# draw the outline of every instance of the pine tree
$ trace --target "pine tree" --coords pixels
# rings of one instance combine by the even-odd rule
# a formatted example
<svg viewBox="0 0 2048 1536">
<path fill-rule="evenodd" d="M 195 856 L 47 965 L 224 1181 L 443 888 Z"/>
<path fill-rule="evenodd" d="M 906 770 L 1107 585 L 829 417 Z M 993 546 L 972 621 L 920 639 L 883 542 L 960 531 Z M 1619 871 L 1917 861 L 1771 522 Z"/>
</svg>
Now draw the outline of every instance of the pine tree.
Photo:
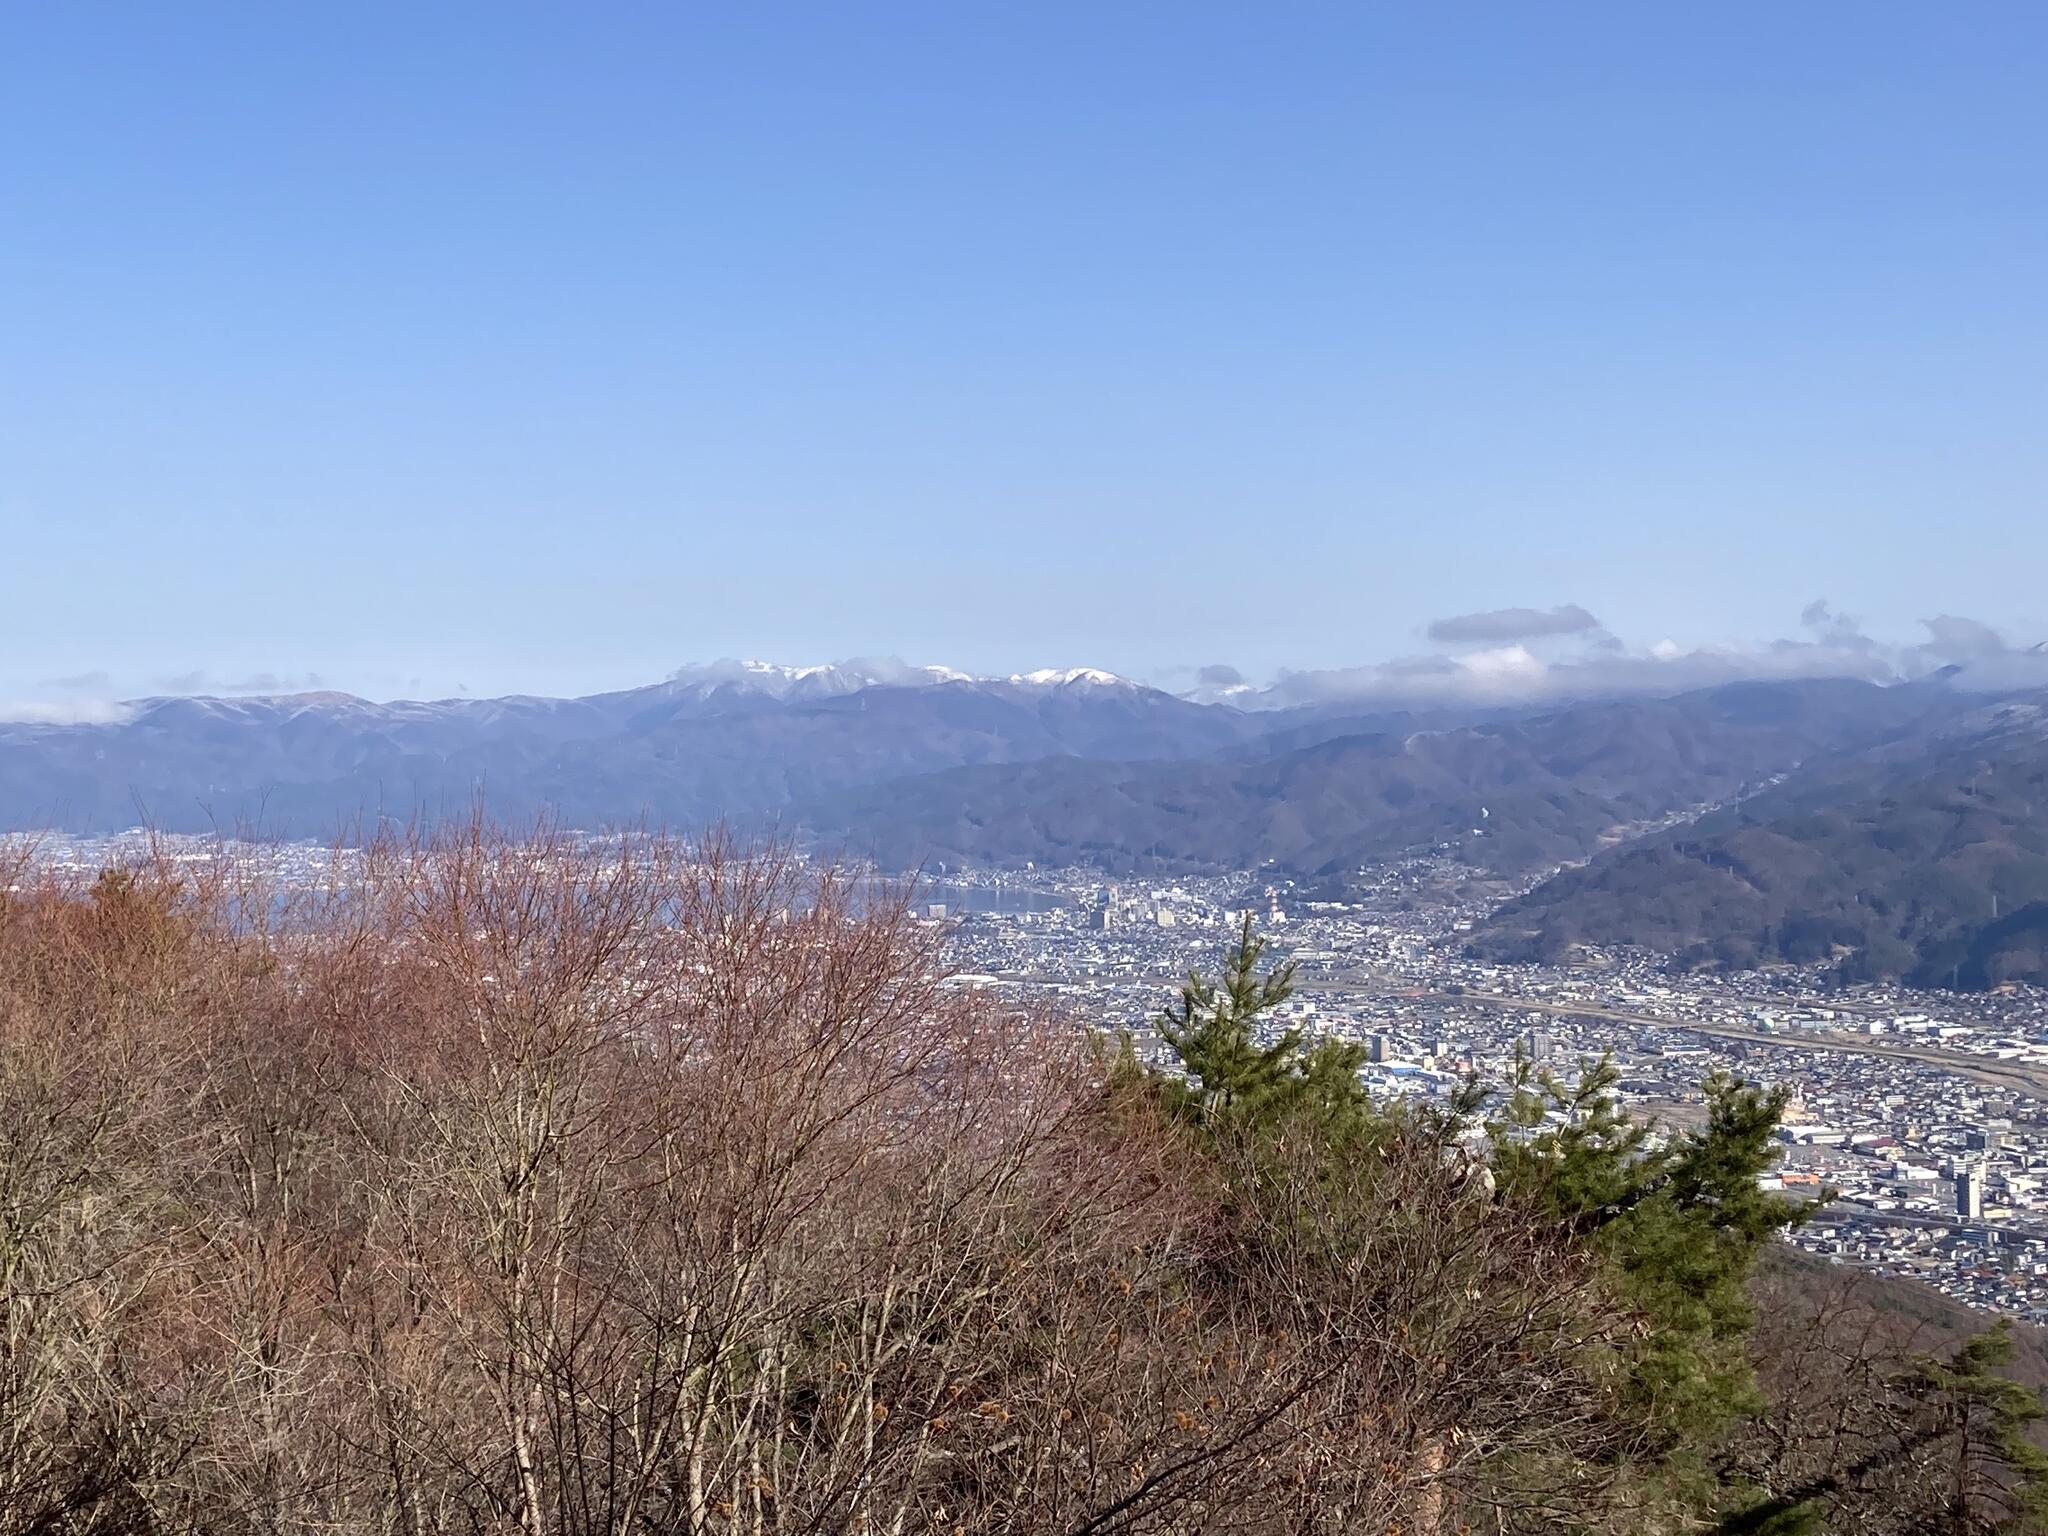
<svg viewBox="0 0 2048 1536">
<path fill-rule="evenodd" d="M 1925 1358 L 1902 1363 L 1876 1379 L 1859 1431 L 1868 1447 L 1858 1458 L 1741 1504 L 1715 1528 L 1724 1536 L 1814 1536 L 1830 1532 L 1971 1536 L 1971 1532 L 2018 1536 L 2048 1531 L 2048 1456 L 2029 1434 L 2048 1414 L 2039 1393 L 2005 1374 L 2014 1353 L 2009 1324 L 2004 1320 L 1964 1341 L 1945 1363 Z"/>
<path fill-rule="evenodd" d="M 1733 1423 L 1761 1406 L 1747 1349 L 1753 1311 L 1746 1285 L 1765 1244 L 1811 1211 L 1762 1189 L 1759 1181 L 1776 1160 L 1773 1138 L 1785 1097 L 1716 1072 L 1703 1083 L 1708 1113 L 1704 1127 L 1661 1142 L 1622 1111 L 1614 1094 L 1619 1071 L 1605 1058 L 1584 1064 L 1571 1085 L 1521 1062 L 1507 1100 L 1490 1123 L 1496 1176 L 1504 1190 L 1539 1201 L 1585 1236 L 1604 1260 L 1619 1301 L 1643 1318 L 1645 1332 L 1625 1363 L 1625 1392 L 1673 1484 L 1698 1504 L 1716 1500 L 1706 1455 Z"/>
<path fill-rule="evenodd" d="M 1253 931 L 1249 913 L 1227 958 L 1220 984 L 1190 974 L 1177 1003 L 1166 1008 L 1157 1021 L 1158 1032 L 1177 1057 L 1185 1074 L 1162 1085 L 1169 1105 L 1179 1119 L 1210 1132 L 1275 1126 L 1306 1113 L 1332 1124 L 1358 1116 L 1368 1103 L 1357 1076 L 1365 1054 L 1357 1043 L 1326 1040 L 1304 1050 L 1301 1029 L 1290 1026 L 1279 1031 L 1270 1044 L 1259 1044 L 1260 1024 L 1293 994 L 1294 965 L 1288 962 L 1260 975 L 1266 940 Z"/>
<path fill-rule="evenodd" d="M 2048 1416 L 2039 1393 L 2004 1374 L 2014 1355 L 2009 1322 L 2002 1318 L 1993 1328 L 1966 1339 L 1947 1363 L 1921 1362 L 1913 1372 L 1913 1384 L 1950 1444 L 1942 1458 L 1949 1528 L 1959 1532 L 1993 1529 L 2012 1533 L 2048 1531 L 2048 1455 L 2028 1437 L 2028 1429 Z"/>
</svg>

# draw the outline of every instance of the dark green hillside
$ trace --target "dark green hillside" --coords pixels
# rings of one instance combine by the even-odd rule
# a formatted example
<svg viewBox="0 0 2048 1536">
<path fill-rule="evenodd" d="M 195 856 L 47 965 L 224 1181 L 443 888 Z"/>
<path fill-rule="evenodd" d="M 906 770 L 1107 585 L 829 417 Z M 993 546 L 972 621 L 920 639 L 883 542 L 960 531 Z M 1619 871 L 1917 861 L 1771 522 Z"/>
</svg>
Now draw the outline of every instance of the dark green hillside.
<svg viewBox="0 0 2048 1536">
<path fill-rule="evenodd" d="M 1673 831 L 1646 837 L 1556 877 L 1500 910 L 1472 942 L 1476 952 L 1504 959 L 1558 958 L 1575 944 L 1634 945 L 1673 952 L 1684 965 L 1733 967 L 1842 958 L 1846 977 L 1904 976 L 1919 984 L 1980 988 L 2048 977 L 2048 745 L 2038 707 L 2021 704 L 1988 710 L 1910 750 L 1894 747 L 1835 763 Z"/>
<path fill-rule="evenodd" d="M 1725 798 L 1829 754 L 1891 740 L 1957 707 L 1945 691 L 1827 682 L 1734 685 L 1666 699 L 1588 702 L 1534 717 L 1443 729 L 1355 734 L 1256 759 L 1110 762 L 1061 757 L 1026 764 L 994 762 L 862 787 L 797 806 L 796 813 L 824 836 L 897 867 L 935 860 L 977 863 L 1094 863 L 1111 869 L 1250 868 L 1270 863 L 1302 875 L 1340 873 L 1402 849 L 1446 843 L 1479 867 L 1514 873 L 1584 858 L 1640 823 Z"/>
</svg>

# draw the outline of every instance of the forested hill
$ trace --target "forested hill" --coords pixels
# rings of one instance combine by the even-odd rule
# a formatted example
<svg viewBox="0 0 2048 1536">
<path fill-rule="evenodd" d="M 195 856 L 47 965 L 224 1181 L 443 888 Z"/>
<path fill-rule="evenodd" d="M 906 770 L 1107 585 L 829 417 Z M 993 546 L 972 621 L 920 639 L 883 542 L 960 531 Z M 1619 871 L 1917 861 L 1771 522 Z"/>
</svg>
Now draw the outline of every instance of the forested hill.
<svg viewBox="0 0 2048 1536">
<path fill-rule="evenodd" d="M 2012 980 L 2048 982 L 2048 695 L 1973 710 L 1932 735 L 1832 761 L 1740 804 L 1613 850 L 1505 905 L 1471 941 L 1475 952 L 1503 959 L 1558 959 L 1578 944 L 1642 946 L 1673 953 L 1682 965 L 1738 968 L 1762 963 L 1840 960 L 1845 977 L 1903 977 L 1915 983 L 1981 989 Z"/>
<path fill-rule="evenodd" d="M 798 808 L 806 824 L 889 867 L 923 861 L 1093 863 L 1114 868 L 1250 868 L 1268 864 L 1303 875 L 1339 874 L 1407 848 L 1448 844 L 1472 864 L 1508 874 L 1584 858 L 1642 822 L 1724 799 L 1822 758 L 1919 732 L 1962 706 L 1955 694 L 1935 687 L 1880 688 L 1851 680 L 1732 685 L 1668 698 L 1588 702 L 1534 716 L 1435 730 L 1344 735 L 1286 751 L 1167 762 L 1091 761 L 1070 757 L 964 767 L 822 797 Z"/>
<path fill-rule="evenodd" d="M 480 797 L 491 815 L 522 821 L 545 814 L 582 829 L 644 822 L 796 834 L 900 869 L 942 863 L 1087 863 L 1112 870 L 1279 868 L 1306 876 L 1340 872 L 1411 847 L 1446 844 L 1475 865 L 1513 873 L 1581 859 L 1640 825 L 1718 801 L 1823 758 L 1921 731 L 1967 702 L 1949 687 L 1820 680 L 1732 684 L 1666 698 L 1602 699 L 1537 708 L 1362 714 L 1355 704 L 1282 711 L 1199 703 L 1088 670 L 984 680 L 932 669 L 778 669 L 737 664 L 642 689 L 570 700 L 523 698 L 380 704 L 339 695 L 139 701 L 100 723 L 0 725 L 0 828 L 113 831 L 145 821 L 172 832 L 246 827 L 269 836 L 326 838 L 354 827 L 468 816 Z"/>
</svg>

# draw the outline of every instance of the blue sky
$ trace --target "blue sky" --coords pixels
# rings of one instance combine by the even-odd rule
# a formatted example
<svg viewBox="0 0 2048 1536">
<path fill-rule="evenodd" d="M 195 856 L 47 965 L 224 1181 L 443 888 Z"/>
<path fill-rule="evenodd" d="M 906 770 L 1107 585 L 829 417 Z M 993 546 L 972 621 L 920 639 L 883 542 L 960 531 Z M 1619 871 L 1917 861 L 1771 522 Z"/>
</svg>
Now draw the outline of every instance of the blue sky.
<svg viewBox="0 0 2048 1536">
<path fill-rule="evenodd" d="M 2025 642 L 2048 637 L 2048 113 L 2048 9 L 2037 5 L 746 5 L 187 4 L 11 6 L 0 43 L 0 698 L 312 680 L 377 695 L 621 687 L 718 654 L 800 661 L 885 652 L 983 670 L 1086 663 L 1166 679 L 1175 666 L 1330 667 L 1430 651 L 1432 622 L 1477 610 L 1581 604 L 1628 647 L 1748 646 L 1793 633 L 1816 596 L 1904 643 L 1934 614 L 1972 615 Z"/>
</svg>

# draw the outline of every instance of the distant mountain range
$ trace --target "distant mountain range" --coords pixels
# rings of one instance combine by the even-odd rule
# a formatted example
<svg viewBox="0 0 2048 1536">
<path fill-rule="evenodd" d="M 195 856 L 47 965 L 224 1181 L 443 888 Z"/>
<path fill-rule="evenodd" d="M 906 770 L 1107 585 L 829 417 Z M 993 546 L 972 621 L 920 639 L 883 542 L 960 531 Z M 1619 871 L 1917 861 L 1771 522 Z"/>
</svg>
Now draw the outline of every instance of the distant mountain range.
<svg viewBox="0 0 2048 1536">
<path fill-rule="evenodd" d="M 1736 795 L 1817 756 L 1879 742 L 1956 703 L 1945 691 L 1822 681 L 1734 685 L 1673 698 L 1589 703 L 1541 715 L 1416 727 L 1407 719 L 1247 717 L 1266 728 L 1256 743 L 1168 762 L 1068 756 L 970 766 L 828 794 L 804 806 L 808 825 L 892 865 L 932 859 L 982 864 L 1029 858 L 1118 869 L 1276 867 L 1296 874 L 1337 875 L 1399 850 L 1448 844 L 1476 865 L 1507 874 L 1583 858 L 1646 822 Z"/>
<path fill-rule="evenodd" d="M 465 814 L 478 797 L 506 817 L 551 810 L 577 826 L 646 818 L 682 825 L 718 818 L 820 834 L 906 865 L 934 857 L 989 862 L 1090 858 L 1114 867 L 1280 865 L 1321 869 L 1415 842 L 1466 841 L 1479 861 L 1516 869 L 1585 853 L 1621 827 L 1729 794 L 1818 754 L 1866 745 L 1968 697 L 1938 688 L 1837 681 L 1737 684 L 1672 698 L 1596 701 L 1563 708 L 1365 712 L 1343 707 L 1254 709 L 1190 700 L 1088 668 L 993 678 L 872 659 L 812 668 L 729 661 L 684 670 L 654 686 L 572 699 L 517 697 L 378 704 L 343 694 L 137 700 L 103 723 L 0 723 L 0 823 L 96 832 L 148 821 L 172 831 L 248 825 L 282 836 L 325 836 L 365 818 Z"/>
<path fill-rule="evenodd" d="M 1361 864 L 1414 848 L 1440 848 L 1501 876 L 1558 871 L 1472 936 L 1476 952 L 1507 958 L 1558 958 L 1580 944 L 1648 946 L 1708 966 L 1842 957 L 1846 974 L 1898 974 L 1965 986 L 2048 976 L 2048 693 L 1987 694 L 1961 687 L 1952 673 L 1888 686 L 1853 680 L 1745 681 L 1668 697 L 1594 700 L 1559 707 L 1372 711 L 1352 703 L 1276 710 L 1183 698 L 1090 668 L 992 678 L 872 659 L 816 668 L 729 661 L 685 670 L 654 686 L 574 699 L 519 697 L 377 704 L 342 694 L 138 700 L 97 724 L 0 723 L 0 826 L 96 833 L 146 822 L 170 831 L 237 830 L 279 837 L 346 837 L 378 823 L 488 813 L 514 822 L 545 813 L 590 828 L 644 820 L 689 829 L 714 821 L 805 839 L 892 867 L 1082 863 L 1117 872 L 1267 869 L 1338 884 Z"/>
<path fill-rule="evenodd" d="M 122 707 L 114 720 L 90 724 L 0 723 L 0 825 L 93 832 L 148 822 L 170 831 L 243 826 L 280 836 L 327 836 L 368 819 L 465 814 L 480 795 L 496 814 L 519 818 L 547 809 L 580 826 L 645 818 L 686 826 L 717 818 L 757 824 L 849 788 L 965 765 L 1057 758 L 1173 759 L 1214 754 L 1250 741 L 1279 719 L 1189 702 L 1088 668 L 995 679 L 879 661 L 800 669 L 729 661 L 687 670 L 651 687 L 573 699 L 524 697 L 379 704 L 336 693 L 240 698 L 147 698 Z"/>
</svg>

